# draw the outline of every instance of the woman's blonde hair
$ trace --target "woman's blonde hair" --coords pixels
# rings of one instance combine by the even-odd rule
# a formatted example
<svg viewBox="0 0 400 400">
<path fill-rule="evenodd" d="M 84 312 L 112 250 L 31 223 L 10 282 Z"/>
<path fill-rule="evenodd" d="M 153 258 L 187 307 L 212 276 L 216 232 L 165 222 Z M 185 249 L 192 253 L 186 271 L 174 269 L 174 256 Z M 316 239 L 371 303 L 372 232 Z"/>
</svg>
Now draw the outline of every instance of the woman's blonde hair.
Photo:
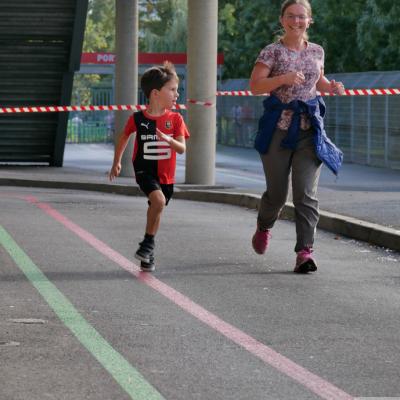
<svg viewBox="0 0 400 400">
<path fill-rule="evenodd" d="M 282 3 L 281 7 L 281 11 L 280 15 L 281 19 L 283 17 L 286 10 L 286 9 L 292 5 L 298 4 L 303 6 L 306 10 L 308 15 L 312 23 L 312 9 L 310 4 L 308 0 L 286 0 Z M 303 37 L 304 40 L 308 40 L 308 36 L 307 32 L 304 32 Z M 281 36 L 283 35 L 279 36 L 278 40 L 281 40 L 283 36 Z"/>
</svg>

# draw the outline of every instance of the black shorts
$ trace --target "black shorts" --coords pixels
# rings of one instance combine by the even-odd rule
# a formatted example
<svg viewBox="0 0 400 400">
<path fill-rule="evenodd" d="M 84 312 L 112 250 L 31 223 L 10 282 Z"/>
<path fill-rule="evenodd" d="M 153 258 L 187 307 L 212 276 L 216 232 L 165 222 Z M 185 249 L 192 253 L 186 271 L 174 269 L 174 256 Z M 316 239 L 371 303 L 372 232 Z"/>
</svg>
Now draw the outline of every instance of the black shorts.
<svg viewBox="0 0 400 400">
<path fill-rule="evenodd" d="M 150 193 L 156 190 L 161 190 L 165 197 L 167 206 L 170 199 L 171 199 L 174 191 L 174 184 L 160 184 L 157 178 L 149 174 L 141 173 L 136 176 L 136 181 L 140 188 L 146 195 L 148 197 Z"/>
</svg>

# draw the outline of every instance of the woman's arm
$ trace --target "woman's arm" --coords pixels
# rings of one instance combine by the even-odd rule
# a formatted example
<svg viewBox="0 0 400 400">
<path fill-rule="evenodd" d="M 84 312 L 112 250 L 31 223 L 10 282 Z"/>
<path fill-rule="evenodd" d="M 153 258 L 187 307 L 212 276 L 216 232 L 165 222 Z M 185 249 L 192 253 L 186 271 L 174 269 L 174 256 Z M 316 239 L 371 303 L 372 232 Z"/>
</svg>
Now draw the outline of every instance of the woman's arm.
<svg viewBox="0 0 400 400">
<path fill-rule="evenodd" d="M 302 72 L 298 72 L 294 71 L 278 76 L 273 77 L 269 77 L 270 71 L 269 67 L 262 63 L 257 62 L 254 67 L 250 79 L 249 86 L 252 93 L 256 95 L 260 94 L 269 93 L 279 87 L 285 85 L 298 85 L 304 82 L 305 78 Z"/>
<path fill-rule="evenodd" d="M 342 82 L 337 82 L 334 80 L 329 81 L 325 76 L 324 74 L 324 70 L 322 68 L 320 77 L 316 85 L 317 90 L 321 92 L 325 92 L 332 93 L 339 95 L 340 95 L 344 94 L 345 88 L 344 90 L 344 86 Z"/>
</svg>

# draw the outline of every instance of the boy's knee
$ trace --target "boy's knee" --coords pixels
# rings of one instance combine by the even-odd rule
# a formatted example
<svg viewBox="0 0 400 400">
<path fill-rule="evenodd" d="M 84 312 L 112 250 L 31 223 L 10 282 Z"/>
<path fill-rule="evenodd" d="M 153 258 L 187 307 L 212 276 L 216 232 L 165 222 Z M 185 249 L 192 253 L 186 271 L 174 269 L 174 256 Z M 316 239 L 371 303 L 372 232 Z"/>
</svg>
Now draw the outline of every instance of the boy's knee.
<svg viewBox="0 0 400 400">
<path fill-rule="evenodd" d="M 163 193 L 156 191 L 158 192 L 153 192 L 149 197 L 149 204 L 152 209 L 153 207 L 153 209 L 161 212 L 165 206 L 166 205 L 166 201 L 165 197 Z"/>
</svg>

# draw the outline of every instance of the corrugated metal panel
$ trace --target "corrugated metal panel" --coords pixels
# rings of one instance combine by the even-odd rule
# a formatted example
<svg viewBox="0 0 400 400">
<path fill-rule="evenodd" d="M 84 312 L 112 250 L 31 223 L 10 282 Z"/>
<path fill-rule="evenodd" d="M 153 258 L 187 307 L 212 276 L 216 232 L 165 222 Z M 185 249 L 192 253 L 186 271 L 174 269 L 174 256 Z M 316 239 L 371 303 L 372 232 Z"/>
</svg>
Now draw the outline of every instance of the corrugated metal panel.
<svg viewBox="0 0 400 400">
<path fill-rule="evenodd" d="M 76 12 L 79 2 L 87 4 L 87 0 L 31 0 L 27 2 L 23 0 L 0 2 L 0 107 L 19 106 L 60 105 L 70 94 L 62 93 L 71 86 L 65 84 L 65 77 L 71 75 L 71 49 L 76 38 L 74 31 L 77 17 Z M 54 153 L 59 121 L 59 115 L 52 113 L 46 114 L 12 114 L 0 116 L 0 162 L 47 162 L 51 164 L 54 160 Z M 83 41 L 83 35 L 77 39 Z"/>
</svg>

